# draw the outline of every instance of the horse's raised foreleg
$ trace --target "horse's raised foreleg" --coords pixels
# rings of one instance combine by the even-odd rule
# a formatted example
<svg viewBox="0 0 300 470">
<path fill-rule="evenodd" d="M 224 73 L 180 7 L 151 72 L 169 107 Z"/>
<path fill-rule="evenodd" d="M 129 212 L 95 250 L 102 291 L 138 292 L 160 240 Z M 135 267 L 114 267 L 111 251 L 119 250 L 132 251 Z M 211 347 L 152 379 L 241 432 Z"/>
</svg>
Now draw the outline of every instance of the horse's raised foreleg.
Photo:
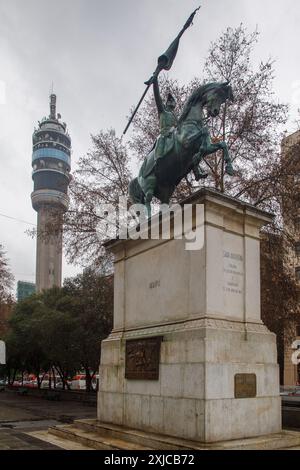
<svg viewBox="0 0 300 470">
<path fill-rule="evenodd" d="M 214 143 L 211 142 L 209 134 L 208 133 L 206 137 L 202 142 L 198 153 L 193 157 L 193 164 L 195 168 L 205 156 L 212 154 L 219 150 L 223 150 L 223 157 L 226 164 L 225 168 L 225 172 L 231 176 L 233 176 L 234 172 L 229 154 L 228 149 L 226 142 L 222 142 Z"/>
</svg>

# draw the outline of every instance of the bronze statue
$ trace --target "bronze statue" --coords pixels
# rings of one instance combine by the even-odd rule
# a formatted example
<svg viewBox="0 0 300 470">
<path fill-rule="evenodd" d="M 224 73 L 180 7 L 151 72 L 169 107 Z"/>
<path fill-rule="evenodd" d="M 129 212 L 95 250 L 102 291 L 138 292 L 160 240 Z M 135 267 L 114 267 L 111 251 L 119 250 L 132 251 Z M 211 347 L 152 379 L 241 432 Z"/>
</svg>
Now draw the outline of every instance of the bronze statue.
<svg viewBox="0 0 300 470">
<path fill-rule="evenodd" d="M 129 189 L 131 200 L 135 203 L 145 204 L 149 215 L 151 214 L 151 201 L 154 196 L 167 205 L 175 188 L 190 171 L 199 171 L 198 166 L 201 160 L 208 155 L 214 153 L 218 150 L 223 150 L 223 157 L 226 165 L 225 170 L 227 174 L 233 175 L 233 170 L 226 142 L 212 143 L 205 120 L 203 111 L 206 107 L 208 117 L 215 117 L 219 114 L 221 105 L 228 100 L 233 100 L 233 92 L 229 83 L 211 83 L 203 85 L 196 89 L 188 99 L 176 127 L 170 128 L 165 135 L 161 135 L 156 142 L 155 146 L 144 160 L 138 176 L 130 182 Z"/>
<path fill-rule="evenodd" d="M 169 204 L 170 198 L 173 192 L 182 179 L 187 176 L 189 172 L 193 171 L 196 179 L 206 178 L 207 174 L 203 172 L 199 166 L 202 159 L 218 150 L 223 150 L 223 157 L 226 165 L 225 170 L 229 175 L 233 175 L 233 170 L 227 147 L 225 142 L 212 143 L 206 124 L 208 118 L 215 117 L 219 114 L 221 105 L 228 100 L 233 100 L 232 88 L 228 82 L 220 83 L 214 82 L 200 86 L 191 94 L 186 103 L 181 115 L 178 119 L 174 112 L 176 104 L 174 98 L 169 94 L 166 104 L 163 104 L 159 91 L 158 76 L 161 71 L 170 69 L 176 56 L 180 39 L 185 30 L 190 26 L 199 7 L 192 13 L 182 29 L 165 53 L 158 58 L 158 65 L 153 75 L 146 83 L 147 87 L 141 99 L 131 117 L 125 129 L 125 134 L 150 86 L 153 85 L 155 100 L 158 112 L 160 125 L 160 133 L 152 149 L 145 159 L 139 172 L 138 177 L 132 180 L 129 185 L 129 193 L 133 203 L 145 204 L 149 217 L 151 213 L 151 201 L 154 196 L 164 203 Z M 205 107 L 207 112 L 207 118 L 203 115 Z"/>
</svg>

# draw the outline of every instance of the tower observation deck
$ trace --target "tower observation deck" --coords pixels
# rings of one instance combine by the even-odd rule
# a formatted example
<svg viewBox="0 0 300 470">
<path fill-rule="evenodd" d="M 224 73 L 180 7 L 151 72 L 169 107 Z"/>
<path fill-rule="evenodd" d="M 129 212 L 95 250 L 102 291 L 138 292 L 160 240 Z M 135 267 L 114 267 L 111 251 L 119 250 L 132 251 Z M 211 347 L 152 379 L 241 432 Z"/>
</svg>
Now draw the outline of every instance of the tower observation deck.
<svg viewBox="0 0 300 470">
<path fill-rule="evenodd" d="M 61 116 L 56 113 L 56 94 L 50 94 L 50 115 L 40 121 L 38 127 L 33 134 L 33 146 L 32 161 L 34 189 L 31 195 L 32 205 L 38 214 L 37 227 L 36 277 L 36 287 L 38 291 L 61 285 L 62 257 L 62 233 L 61 216 L 68 208 L 68 188 L 71 177 L 70 173 L 71 167 L 71 140 L 66 128 L 66 124 L 61 121 Z"/>
</svg>

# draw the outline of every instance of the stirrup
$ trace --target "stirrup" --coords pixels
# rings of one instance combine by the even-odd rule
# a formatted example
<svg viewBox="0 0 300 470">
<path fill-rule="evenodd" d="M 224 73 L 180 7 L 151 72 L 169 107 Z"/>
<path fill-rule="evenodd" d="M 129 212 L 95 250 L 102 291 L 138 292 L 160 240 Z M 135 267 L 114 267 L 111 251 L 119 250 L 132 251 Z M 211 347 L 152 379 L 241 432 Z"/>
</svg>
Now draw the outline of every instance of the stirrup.
<svg viewBox="0 0 300 470">
<path fill-rule="evenodd" d="M 199 173 L 199 178 L 202 179 L 206 179 L 208 177 L 208 173 L 201 171 Z"/>
<path fill-rule="evenodd" d="M 225 173 L 226 173 L 230 176 L 234 176 L 234 172 L 235 173 L 233 168 L 231 164 L 232 163 L 228 163 L 227 165 L 226 163 L 225 169 Z"/>
<path fill-rule="evenodd" d="M 203 172 L 201 169 L 197 168 L 196 167 L 193 171 L 196 181 L 199 181 L 200 179 L 204 179 L 208 177 L 208 173 Z"/>
</svg>

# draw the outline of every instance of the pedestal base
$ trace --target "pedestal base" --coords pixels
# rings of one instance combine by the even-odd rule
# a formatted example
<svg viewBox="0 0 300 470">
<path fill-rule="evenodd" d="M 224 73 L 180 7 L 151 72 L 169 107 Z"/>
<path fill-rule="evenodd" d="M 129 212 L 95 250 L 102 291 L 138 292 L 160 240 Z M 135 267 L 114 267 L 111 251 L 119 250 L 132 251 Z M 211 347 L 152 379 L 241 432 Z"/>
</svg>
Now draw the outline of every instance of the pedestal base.
<svg viewBox="0 0 300 470">
<path fill-rule="evenodd" d="M 185 322 L 118 333 L 112 333 L 109 338 L 102 343 L 102 353 L 100 375 L 100 389 L 98 399 L 98 420 L 105 422 L 206 443 L 257 436 L 281 432 L 281 406 L 279 392 L 278 371 L 275 336 L 262 324 L 246 324 L 224 320 L 204 318 Z M 162 336 L 161 349 L 158 380 L 131 380 L 125 378 L 125 343 L 128 339 L 149 337 Z M 255 374 L 256 380 L 255 396 L 247 397 L 247 387 L 242 392 L 246 398 L 236 398 L 237 393 L 235 381 L 235 374 Z"/>
</svg>

